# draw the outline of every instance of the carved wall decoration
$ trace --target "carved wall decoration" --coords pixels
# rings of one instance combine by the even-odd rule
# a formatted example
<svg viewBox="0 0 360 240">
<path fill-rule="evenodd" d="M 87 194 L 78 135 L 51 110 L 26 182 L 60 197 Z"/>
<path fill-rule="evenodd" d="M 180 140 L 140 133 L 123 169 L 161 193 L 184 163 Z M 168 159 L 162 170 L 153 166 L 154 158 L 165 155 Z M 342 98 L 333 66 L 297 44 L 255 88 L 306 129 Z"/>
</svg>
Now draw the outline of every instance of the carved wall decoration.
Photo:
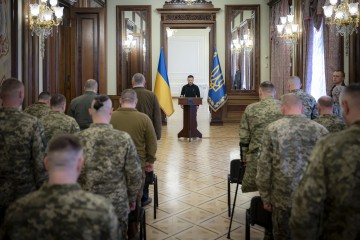
<svg viewBox="0 0 360 240">
<path fill-rule="evenodd" d="M 215 21 L 212 14 L 200 14 L 196 15 L 188 14 L 187 15 L 181 14 L 167 14 L 165 15 L 164 16 L 164 20 L 167 21 Z"/>
</svg>

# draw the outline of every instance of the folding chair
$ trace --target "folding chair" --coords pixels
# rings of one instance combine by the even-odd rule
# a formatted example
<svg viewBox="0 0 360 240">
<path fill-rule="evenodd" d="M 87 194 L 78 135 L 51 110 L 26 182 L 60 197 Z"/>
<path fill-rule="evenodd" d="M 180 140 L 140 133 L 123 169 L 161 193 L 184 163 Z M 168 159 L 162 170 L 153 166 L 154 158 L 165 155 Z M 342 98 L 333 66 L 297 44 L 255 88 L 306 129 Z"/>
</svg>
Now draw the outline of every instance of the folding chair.
<svg viewBox="0 0 360 240">
<path fill-rule="evenodd" d="M 154 202 L 154 219 L 156 219 L 156 209 L 157 209 L 159 205 L 158 200 L 158 185 L 157 176 L 153 171 L 151 175 L 151 173 L 146 173 L 146 175 L 145 182 L 154 186 L 154 198 L 153 196 Z"/>
<path fill-rule="evenodd" d="M 251 199 L 250 208 L 246 210 L 246 225 L 245 238 L 246 240 L 250 240 L 250 225 L 258 225 L 268 230 L 272 230 L 272 224 L 271 213 L 265 210 L 263 206 L 263 203 L 260 196 L 256 196 Z"/>
<path fill-rule="evenodd" d="M 228 215 L 230 218 L 231 214 L 231 184 L 236 183 L 237 183 L 241 184 L 242 180 L 242 177 L 239 178 L 241 164 L 241 160 L 239 159 L 234 159 L 230 161 L 230 174 L 228 174 L 227 181 L 227 187 L 228 205 Z"/>
<path fill-rule="evenodd" d="M 145 209 L 141 207 L 140 212 L 140 240 L 144 239 L 145 240 L 146 240 L 146 220 Z"/>
</svg>

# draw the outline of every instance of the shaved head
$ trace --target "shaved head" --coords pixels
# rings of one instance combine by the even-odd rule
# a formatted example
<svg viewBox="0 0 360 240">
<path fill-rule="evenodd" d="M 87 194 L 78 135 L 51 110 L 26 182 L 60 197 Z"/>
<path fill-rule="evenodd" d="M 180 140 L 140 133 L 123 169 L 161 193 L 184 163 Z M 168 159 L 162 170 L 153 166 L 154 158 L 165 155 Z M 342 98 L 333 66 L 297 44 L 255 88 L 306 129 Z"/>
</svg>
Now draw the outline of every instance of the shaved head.
<svg viewBox="0 0 360 240">
<path fill-rule="evenodd" d="M 350 85 L 343 90 L 340 96 L 340 99 L 342 114 L 347 124 L 350 125 L 354 123 L 355 122 L 360 120 L 360 84 L 353 84 L 355 85 Z"/>
<path fill-rule="evenodd" d="M 318 105 L 322 107 L 331 108 L 333 107 L 333 99 L 331 97 L 327 96 L 323 96 L 319 98 L 318 101 Z"/>
<path fill-rule="evenodd" d="M 96 96 L 92 102 L 91 109 L 93 110 L 93 114 L 101 115 L 110 113 L 112 110 L 112 102 L 110 98 L 106 95 L 98 95 L 100 96 Z"/>
<path fill-rule="evenodd" d="M 292 93 L 288 93 L 290 94 L 286 94 L 281 97 L 282 105 L 282 111 L 284 115 L 292 115 L 301 114 L 303 111 L 303 106 L 300 97 Z"/>
<path fill-rule="evenodd" d="M 137 99 L 137 95 L 135 91 L 132 89 L 126 89 L 122 92 L 120 100 L 122 104 L 123 103 L 130 103 L 132 104 L 136 103 Z"/>
<path fill-rule="evenodd" d="M 288 80 L 288 89 L 291 90 L 296 90 L 301 88 L 301 81 L 299 77 L 297 76 L 291 76 Z"/>
<path fill-rule="evenodd" d="M 19 91 L 20 91 L 24 89 L 24 86 L 22 82 L 15 78 L 7 78 L 9 79 L 5 79 L 1 85 L 0 90 L 0 97 L 4 100 L 12 99 L 17 98 Z"/>
<path fill-rule="evenodd" d="M 48 162 L 48 168 L 49 172 L 54 170 L 65 169 L 75 169 L 78 163 L 78 160 L 82 159 L 83 152 L 82 147 L 78 138 L 72 135 L 59 135 L 59 136 L 52 138 L 48 145 L 46 157 Z"/>
</svg>

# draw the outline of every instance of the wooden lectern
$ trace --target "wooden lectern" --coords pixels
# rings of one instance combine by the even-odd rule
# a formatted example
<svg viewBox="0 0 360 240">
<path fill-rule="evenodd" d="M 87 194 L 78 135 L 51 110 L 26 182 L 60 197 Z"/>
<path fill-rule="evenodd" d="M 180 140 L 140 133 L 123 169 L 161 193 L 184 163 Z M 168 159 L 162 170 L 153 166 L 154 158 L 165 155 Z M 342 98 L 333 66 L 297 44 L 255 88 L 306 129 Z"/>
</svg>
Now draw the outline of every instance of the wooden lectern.
<svg viewBox="0 0 360 240">
<path fill-rule="evenodd" d="M 191 141 L 191 138 L 195 137 L 202 138 L 202 134 L 197 130 L 197 122 L 196 118 L 197 112 L 197 106 L 202 104 L 202 98 L 186 97 L 182 98 L 179 98 L 178 103 L 179 105 L 183 105 L 183 128 L 178 134 L 178 138 L 184 137 L 185 138 L 189 138 L 189 141 Z"/>
</svg>

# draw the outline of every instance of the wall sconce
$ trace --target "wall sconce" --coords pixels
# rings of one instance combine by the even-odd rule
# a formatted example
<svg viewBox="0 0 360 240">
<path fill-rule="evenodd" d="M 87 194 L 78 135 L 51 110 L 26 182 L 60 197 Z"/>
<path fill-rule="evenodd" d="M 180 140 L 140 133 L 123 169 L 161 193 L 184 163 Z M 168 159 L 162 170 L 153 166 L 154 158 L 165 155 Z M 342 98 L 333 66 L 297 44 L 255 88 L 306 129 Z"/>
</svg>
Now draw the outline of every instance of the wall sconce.
<svg viewBox="0 0 360 240">
<path fill-rule="evenodd" d="M 239 53 L 243 49 L 248 52 L 250 52 L 253 48 L 253 41 L 250 36 L 250 29 L 248 29 L 246 34 L 243 35 L 243 39 L 239 40 L 238 38 L 233 40 L 232 43 L 232 51 Z"/>
<path fill-rule="evenodd" d="M 299 31 L 299 25 L 294 23 L 293 7 L 291 7 L 291 14 L 286 16 L 287 17 L 280 17 L 281 24 L 277 25 L 276 24 L 278 35 L 279 37 L 284 38 L 286 43 L 289 44 L 296 44 Z"/>
<path fill-rule="evenodd" d="M 176 29 L 171 29 L 168 27 L 166 27 L 167 37 L 169 38 L 173 36 L 177 31 Z"/>
</svg>

